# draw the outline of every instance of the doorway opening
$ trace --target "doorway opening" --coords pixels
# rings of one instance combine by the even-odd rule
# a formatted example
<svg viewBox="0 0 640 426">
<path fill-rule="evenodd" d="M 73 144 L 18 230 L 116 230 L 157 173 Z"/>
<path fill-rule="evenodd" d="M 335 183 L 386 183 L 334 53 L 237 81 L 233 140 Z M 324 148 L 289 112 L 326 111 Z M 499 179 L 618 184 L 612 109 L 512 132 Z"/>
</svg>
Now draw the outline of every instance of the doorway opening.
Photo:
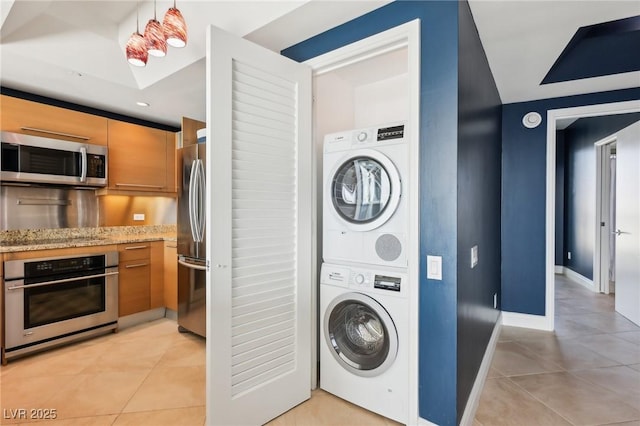
<svg viewBox="0 0 640 426">
<path fill-rule="evenodd" d="M 545 225 L 546 229 L 545 290 L 545 316 L 539 328 L 547 330 L 554 330 L 555 302 L 555 225 L 556 203 L 556 131 L 563 123 L 581 118 L 640 112 L 640 101 L 622 102 L 549 110 L 547 114 L 547 143 L 546 218 Z"/>
<path fill-rule="evenodd" d="M 595 144 L 596 154 L 596 210 L 594 262 L 594 291 L 606 294 L 615 294 L 615 245 L 616 187 L 616 135 L 614 134 L 600 141 Z"/>
</svg>

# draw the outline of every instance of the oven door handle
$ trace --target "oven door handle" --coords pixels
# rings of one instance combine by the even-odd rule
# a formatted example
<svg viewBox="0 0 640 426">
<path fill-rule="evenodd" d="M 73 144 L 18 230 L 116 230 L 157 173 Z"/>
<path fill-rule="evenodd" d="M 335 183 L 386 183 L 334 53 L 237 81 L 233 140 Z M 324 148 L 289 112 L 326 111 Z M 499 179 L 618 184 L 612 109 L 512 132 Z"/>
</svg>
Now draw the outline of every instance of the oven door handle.
<svg viewBox="0 0 640 426">
<path fill-rule="evenodd" d="M 82 280 L 87 279 L 106 277 L 116 275 L 118 275 L 118 272 L 109 272 L 107 273 L 94 275 L 90 275 L 65 279 L 57 280 L 34 284 L 26 285 L 7 287 L 7 290 L 15 290 L 27 288 L 32 288 L 45 286 Z"/>
</svg>

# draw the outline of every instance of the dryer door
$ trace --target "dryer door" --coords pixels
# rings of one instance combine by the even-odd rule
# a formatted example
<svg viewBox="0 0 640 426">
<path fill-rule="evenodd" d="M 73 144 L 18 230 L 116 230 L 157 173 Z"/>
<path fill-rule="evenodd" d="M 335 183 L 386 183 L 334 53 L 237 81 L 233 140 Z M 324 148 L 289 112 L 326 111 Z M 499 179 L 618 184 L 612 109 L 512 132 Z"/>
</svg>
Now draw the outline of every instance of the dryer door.
<svg viewBox="0 0 640 426">
<path fill-rule="evenodd" d="M 330 185 L 329 192 L 334 210 L 349 229 L 360 231 L 366 231 L 374 229 L 382 225 L 393 215 L 399 204 L 401 192 L 401 182 L 399 173 L 392 161 L 380 152 L 373 150 L 361 150 L 350 155 L 335 168 L 328 183 Z"/>
<path fill-rule="evenodd" d="M 324 335 L 330 351 L 337 361 L 347 370 L 359 376 L 370 377 L 380 375 L 390 367 L 396 358 L 398 347 L 398 335 L 392 319 L 382 305 L 369 296 L 359 293 L 345 293 L 335 298 L 328 306 L 324 318 Z"/>
</svg>

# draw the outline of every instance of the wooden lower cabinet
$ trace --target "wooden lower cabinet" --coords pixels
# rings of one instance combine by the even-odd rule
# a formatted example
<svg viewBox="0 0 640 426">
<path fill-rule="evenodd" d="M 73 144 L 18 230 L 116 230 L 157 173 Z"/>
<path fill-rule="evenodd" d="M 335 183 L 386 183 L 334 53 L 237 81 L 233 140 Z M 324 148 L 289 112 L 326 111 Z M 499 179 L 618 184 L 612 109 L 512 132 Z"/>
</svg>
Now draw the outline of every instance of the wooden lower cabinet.
<svg viewBox="0 0 640 426">
<path fill-rule="evenodd" d="M 166 308 L 170 309 L 176 312 L 178 303 L 177 300 L 177 242 L 165 241 L 164 246 L 164 301 Z"/>
<path fill-rule="evenodd" d="M 119 260 L 119 317 L 125 316 L 150 309 L 150 279 L 151 263 L 150 248 L 151 244 L 148 242 L 140 242 L 142 243 L 118 244 Z"/>
<path fill-rule="evenodd" d="M 125 316 L 150 309 L 150 264 L 149 260 L 133 260 L 135 261 L 121 262 L 119 266 L 119 317 Z"/>
<path fill-rule="evenodd" d="M 118 245 L 119 257 L 119 316 L 121 317 L 152 309 L 164 307 L 164 241 L 159 241 L 144 242 Z"/>
</svg>

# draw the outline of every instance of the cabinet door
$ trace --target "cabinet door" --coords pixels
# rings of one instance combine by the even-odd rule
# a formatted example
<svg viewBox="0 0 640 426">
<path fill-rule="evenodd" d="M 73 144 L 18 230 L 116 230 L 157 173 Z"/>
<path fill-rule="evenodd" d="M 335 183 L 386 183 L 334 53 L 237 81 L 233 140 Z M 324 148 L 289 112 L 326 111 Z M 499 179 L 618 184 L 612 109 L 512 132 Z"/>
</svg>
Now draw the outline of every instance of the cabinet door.
<svg viewBox="0 0 640 426">
<path fill-rule="evenodd" d="M 165 306 L 164 301 L 164 245 L 163 241 L 156 241 L 151 242 L 150 265 L 151 263 L 150 277 L 150 308 L 153 309 Z"/>
<path fill-rule="evenodd" d="M 161 130 L 109 119 L 108 123 L 109 135 L 109 168 L 108 172 L 109 188 L 121 190 L 141 191 L 164 192 L 168 190 L 167 179 L 167 132 Z"/>
<path fill-rule="evenodd" d="M 119 263 L 119 317 L 126 316 L 135 313 L 145 311 L 150 309 L 150 263 L 148 259 L 138 259 Z"/>
<path fill-rule="evenodd" d="M 178 165 L 177 160 L 177 147 L 176 134 L 171 132 L 166 132 L 166 157 L 167 161 L 166 168 L 166 172 L 167 192 L 176 193 L 177 191 L 177 169 Z"/>
<path fill-rule="evenodd" d="M 176 312 L 178 308 L 177 297 L 177 243 L 166 241 L 164 248 L 164 302 L 166 307 Z"/>
<path fill-rule="evenodd" d="M 201 129 L 206 127 L 206 123 L 201 121 L 183 117 L 181 122 L 182 136 L 182 146 L 185 147 L 191 145 L 197 144 L 197 130 Z"/>
<path fill-rule="evenodd" d="M 4 95 L 2 95 L 0 102 L 1 107 L 0 122 L 0 129 L 4 131 L 27 134 L 31 135 L 106 146 L 107 142 L 107 118 L 58 107 Z"/>
</svg>

